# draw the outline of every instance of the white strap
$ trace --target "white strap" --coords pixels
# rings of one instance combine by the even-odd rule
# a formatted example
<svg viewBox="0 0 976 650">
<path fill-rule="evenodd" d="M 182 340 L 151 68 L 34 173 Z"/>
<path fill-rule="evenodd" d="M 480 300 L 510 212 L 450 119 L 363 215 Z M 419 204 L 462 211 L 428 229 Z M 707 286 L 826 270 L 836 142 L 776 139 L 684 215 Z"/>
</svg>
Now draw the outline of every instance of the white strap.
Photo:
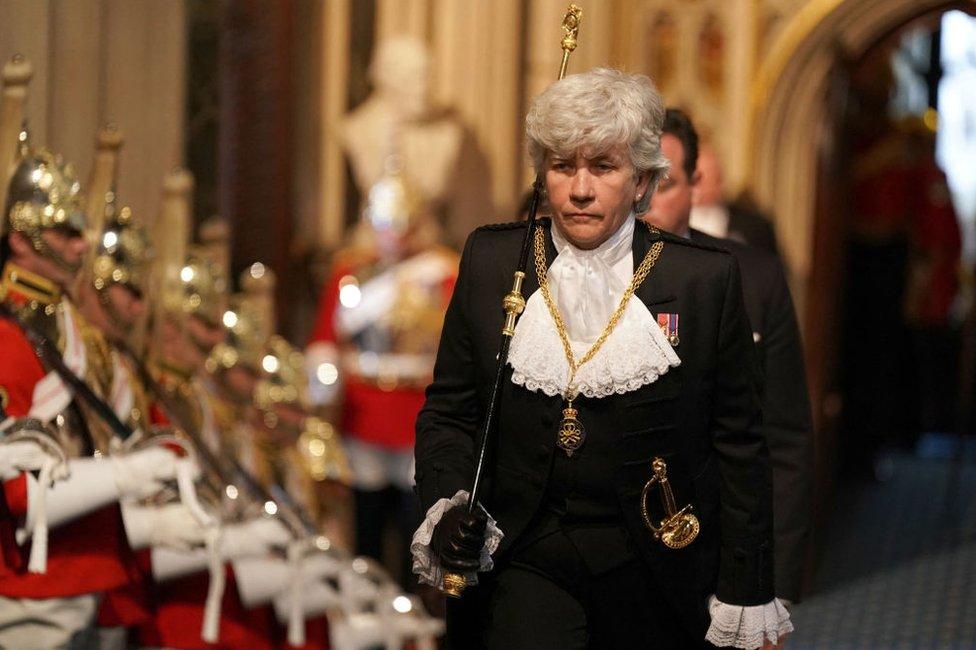
<svg viewBox="0 0 976 650">
<path fill-rule="evenodd" d="M 206 539 L 206 548 L 208 556 L 209 584 L 205 604 L 201 636 L 202 640 L 208 643 L 216 643 L 219 639 L 219 628 L 221 609 L 221 604 L 226 584 L 223 560 L 220 551 L 220 530 L 216 527 L 212 527 L 207 530 Z"/>
<path fill-rule="evenodd" d="M 38 490 L 34 493 L 35 511 L 35 522 L 32 534 L 31 550 L 28 565 L 28 572 L 42 574 L 46 573 L 46 569 L 48 545 L 47 498 L 48 487 L 52 484 L 52 473 L 57 463 L 56 459 L 48 459 L 41 468 L 38 479 Z"/>
<path fill-rule="evenodd" d="M 37 418 L 46 423 L 51 421 L 69 405 L 73 397 L 73 393 L 64 383 L 56 371 L 52 370 L 35 385 L 32 396 L 32 402 L 29 415 Z M 87 367 L 85 347 L 73 317 L 71 305 L 67 301 L 60 312 L 63 316 L 63 327 L 61 328 L 65 338 L 65 346 L 62 356 L 66 366 L 77 376 L 84 377 Z"/>
<path fill-rule="evenodd" d="M 288 641 L 290 645 L 298 647 L 305 644 L 306 639 L 305 618 L 303 604 L 303 560 L 306 544 L 303 540 L 297 540 L 289 544 L 287 554 L 292 577 L 290 587 L 290 605 L 288 621 Z"/>
</svg>

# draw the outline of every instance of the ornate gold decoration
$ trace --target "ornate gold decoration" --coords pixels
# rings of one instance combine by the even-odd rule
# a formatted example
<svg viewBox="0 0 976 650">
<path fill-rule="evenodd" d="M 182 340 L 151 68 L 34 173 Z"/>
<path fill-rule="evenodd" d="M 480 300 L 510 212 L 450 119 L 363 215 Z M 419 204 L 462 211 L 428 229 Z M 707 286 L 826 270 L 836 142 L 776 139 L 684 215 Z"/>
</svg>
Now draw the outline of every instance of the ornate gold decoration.
<svg viewBox="0 0 976 650">
<path fill-rule="evenodd" d="M 442 590 L 448 597 L 459 598 L 462 594 L 467 585 L 467 580 L 463 574 L 449 572 L 444 574 Z"/>
<path fill-rule="evenodd" d="M 291 404 L 302 406 L 306 403 L 307 383 L 304 355 L 282 337 L 276 335 L 267 341 L 261 363 L 264 374 L 257 384 L 254 397 L 256 406 L 262 410 L 269 410 L 280 404 Z"/>
<path fill-rule="evenodd" d="M 655 264 L 663 249 L 665 243 L 659 240 L 653 243 L 635 272 L 629 285 L 603 331 L 587 352 L 577 360 L 574 355 L 565 323 L 552 298 L 547 278 L 547 269 L 545 251 L 545 237 L 543 229 L 539 228 L 535 231 L 534 252 L 535 266 L 541 292 L 560 338 L 569 368 L 569 374 L 563 396 L 567 403 L 563 421 L 567 426 L 567 432 L 574 435 L 566 435 L 567 444 L 578 436 L 579 440 L 575 447 L 563 446 L 563 423 L 560 427 L 559 445 L 570 457 L 582 444 L 585 434 L 576 417 L 577 413 L 571 404 L 578 394 L 573 382 L 580 367 L 592 359 L 608 338 L 623 315 L 630 300 L 636 290 L 643 282 Z M 643 222 L 650 229 L 653 234 L 657 231 Z"/>
<path fill-rule="evenodd" d="M 571 458 L 573 453 L 581 447 L 585 438 L 585 431 L 578 419 L 578 411 L 572 407 L 572 400 L 569 400 L 567 406 L 563 410 L 563 418 L 560 424 L 557 441 L 557 445 Z"/>
<path fill-rule="evenodd" d="M 226 300 L 228 285 L 228 280 L 219 265 L 207 255 L 202 247 L 192 246 L 179 273 L 180 285 L 179 306 L 183 313 L 198 317 L 211 326 L 220 326 L 226 307 Z"/>
<path fill-rule="evenodd" d="M 525 277 L 525 273 L 521 271 L 516 271 L 514 278 L 513 289 L 503 298 L 503 308 L 506 314 L 506 320 L 502 331 L 503 335 L 510 337 L 514 335 L 514 331 L 516 319 L 524 310 L 526 303 L 525 299 L 521 293 L 521 288 Z"/>
<path fill-rule="evenodd" d="M 0 276 L 0 300 L 21 320 L 42 333 L 45 337 L 63 347 L 63 337 L 59 327 L 57 315 L 64 305 L 60 288 L 49 280 L 7 261 Z"/>
<path fill-rule="evenodd" d="M 42 306 L 57 304 L 60 300 L 62 292 L 57 285 L 44 277 L 22 268 L 11 262 L 6 263 L 0 276 L 0 301 L 6 300 L 8 296 L 18 294 L 27 301 L 37 303 Z"/>
<path fill-rule="evenodd" d="M 580 23 L 582 18 L 582 10 L 576 4 L 570 4 L 563 19 L 562 26 L 565 34 L 561 42 L 561 46 L 563 50 L 563 55 L 558 78 L 561 79 L 565 76 L 566 69 L 568 64 L 569 55 L 576 49 L 578 42 L 577 41 Z"/>
<path fill-rule="evenodd" d="M 692 513 L 693 507 L 690 503 L 679 511 L 676 506 L 673 492 L 667 477 L 667 466 L 664 460 L 656 456 L 652 462 L 653 476 L 645 485 L 642 491 L 640 504 L 642 516 L 647 527 L 654 534 L 654 538 L 659 540 L 667 547 L 673 549 L 681 549 L 692 543 L 700 532 L 700 525 L 696 516 Z M 651 490 L 655 485 L 659 485 L 661 502 L 665 517 L 656 526 L 652 521 L 648 510 L 647 499 Z"/>
</svg>

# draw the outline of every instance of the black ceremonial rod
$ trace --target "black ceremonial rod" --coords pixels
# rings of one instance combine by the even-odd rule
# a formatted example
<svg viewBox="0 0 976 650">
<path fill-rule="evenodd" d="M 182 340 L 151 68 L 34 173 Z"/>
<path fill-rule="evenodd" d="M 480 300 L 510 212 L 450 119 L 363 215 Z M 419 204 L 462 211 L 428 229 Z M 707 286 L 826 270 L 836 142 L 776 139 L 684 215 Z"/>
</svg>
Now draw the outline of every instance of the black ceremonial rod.
<svg viewBox="0 0 976 650">
<path fill-rule="evenodd" d="M 503 306 L 506 316 L 499 347 L 492 391 L 478 439 L 475 470 L 467 506 L 468 514 L 473 513 L 477 505 L 485 468 L 485 460 L 491 433 L 495 425 L 495 417 L 500 398 L 502 383 L 516 321 L 524 309 L 526 302 L 521 290 L 536 229 L 538 225 L 536 218 L 544 187 L 544 176 L 540 173 L 535 180 L 528 216 L 528 225 L 522 244 L 517 269 L 514 274 L 512 290 L 503 298 Z M 570 4 L 561 24 L 565 34 L 561 42 L 563 52 L 558 77 L 560 81 L 565 75 L 570 53 L 575 51 L 582 11 L 576 4 Z M 457 598 L 461 596 L 467 584 L 463 574 L 447 572 L 444 577 L 441 589 L 446 595 Z"/>
</svg>

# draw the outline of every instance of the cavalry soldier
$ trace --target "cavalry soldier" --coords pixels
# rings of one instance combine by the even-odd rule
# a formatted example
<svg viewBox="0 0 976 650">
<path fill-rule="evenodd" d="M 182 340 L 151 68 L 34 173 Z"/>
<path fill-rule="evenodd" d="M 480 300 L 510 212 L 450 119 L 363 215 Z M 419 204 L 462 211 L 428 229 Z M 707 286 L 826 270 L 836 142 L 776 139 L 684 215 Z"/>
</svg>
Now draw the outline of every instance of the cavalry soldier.
<svg viewBox="0 0 976 650">
<path fill-rule="evenodd" d="M 65 295 L 82 265 L 87 248 L 84 238 L 85 218 L 80 185 L 60 157 L 43 150 L 30 150 L 24 133 L 12 178 L 5 178 L 6 195 L 0 239 L 0 357 L 0 391 L 8 418 L 2 435 L 11 440 L 29 431 L 68 458 L 60 479 L 50 485 L 53 475 L 9 472 L 3 492 L 25 556 L 29 548 L 30 560 L 0 578 L 0 647 L 61 647 L 90 633 L 100 594 L 128 582 L 135 571 L 134 559 L 126 542 L 118 502 L 123 497 L 141 498 L 159 491 L 163 482 L 175 478 L 177 459 L 173 452 L 159 448 L 109 456 L 112 438 L 96 415 L 96 400 L 101 400 L 83 340 L 83 320 Z M 1 446 L 0 455 L 9 452 L 8 445 Z"/>
<path fill-rule="evenodd" d="M 261 516 L 255 509 L 264 504 L 252 504 L 234 481 L 232 466 L 223 443 L 229 432 L 223 431 L 215 414 L 206 379 L 206 364 L 214 348 L 223 341 L 228 288 L 225 271 L 202 246 L 187 247 L 191 178 L 184 172 L 175 172 L 166 179 L 155 266 L 156 298 L 152 338 L 148 356 L 164 417 L 174 424 L 192 431 L 211 463 L 203 466 L 204 478 L 211 487 L 206 498 L 210 513 L 222 520 L 219 544 L 220 570 L 210 566 L 213 552 L 199 549 L 184 551 L 153 547 L 151 559 L 157 599 L 153 620 L 139 627 L 139 642 L 144 645 L 183 648 L 213 647 L 209 641 L 201 638 L 208 612 L 215 607 L 208 583 L 223 574 L 226 581 L 220 600 L 220 621 L 213 635 L 218 647 L 272 648 L 273 644 L 273 620 L 252 615 L 242 604 L 231 562 L 241 555 L 265 555 L 270 547 L 285 545 L 290 538 L 278 522 Z"/>
<path fill-rule="evenodd" d="M 316 324 L 306 351 L 310 366 L 313 402 L 330 408 L 343 436 L 353 475 L 357 553 L 381 558 L 383 532 L 392 518 L 401 533 L 404 563 L 410 534 L 418 519 L 412 487 L 414 423 L 424 399 L 423 388 L 429 383 L 443 316 L 457 274 L 457 254 L 439 244 L 440 231 L 393 158 L 388 163 L 386 173 L 371 190 L 361 221 L 355 229 L 348 247 L 336 253 L 333 270 L 321 294 Z M 405 581 L 410 567 L 402 566 Z"/>
<path fill-rule="evenodd" d="M 736 257 L 742 273 L 744 300 L 764 377 L 762 397 L 763 413 L 762 429 L 769 447 L 774 491 L 774 535 L 776 596 L 786 603 L 799 601 L 811 516 L 813 445 L 811 416 L 799 330 L 785 273 L 778 256 L 762 248 L 727 239 L 717 239 L 689 227 L 693 194 L 699 181 L 695 165 L 699 139 L 690 119 L 679 109 L 666 110 L 661 149 L 671 164 L 668 179 L 659 184 L 646 218 L 649 223 L 669 232 L 708 245 L 726 249 Z"/>
<path fill-rule="evenodd" d="M 128 448 L 174 441 L 169 429 L 158 427 L 158 411 L 139 372 L 137 351 L 144 336 L 152 252 L 148 232 L 127 207 L 118 208 L 115 187 L 115 173 L 121 136 L 115 128 L 107 128 L 99 134 L 98 151 L 90 185 L 92 193 L 101 193 L 101 202 L 89 196 L 88 209 L 92 249 L 73 292 L 85 321 L 82 331 L 88 357 L 98 384 L 117 415 L 135 434 L 125 443 Z M 204 543 L 204 527 L 192 511 L 181 502 L 150 501 L 144 503 L 122 502 L 122 512 L 129 546 L 137 552 L 139 570 L 128 584 L 105 593 L 100 604 L 98 618 L 100 648 L 126 647 L 129 629 L 149 621 L 152 615 L 152 583 L 149 568 L 149 547 L 187 548 Z"/>
</svg>

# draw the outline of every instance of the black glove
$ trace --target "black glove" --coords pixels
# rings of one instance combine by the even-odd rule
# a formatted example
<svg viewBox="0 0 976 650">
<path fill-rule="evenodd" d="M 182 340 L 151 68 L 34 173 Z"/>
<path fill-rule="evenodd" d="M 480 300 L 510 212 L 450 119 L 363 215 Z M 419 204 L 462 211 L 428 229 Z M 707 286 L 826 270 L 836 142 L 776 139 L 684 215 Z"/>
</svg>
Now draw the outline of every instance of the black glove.
<svg viewBox="0 0 976 650">
<path fill-rule="evenodd" d="M 431 548 L 439 558 L 445 570 L 458 573 L 469 573 L 479 570 L 481 551 L 485 543 L 485 534 L 487 523 L 487 515 L 481 507 L 477 507 L 472 515 L 468 513 L 466 505 L 459 505 L 452 508 L 444 513 L 434 530 L 431 541 Z"/>
</svg>

